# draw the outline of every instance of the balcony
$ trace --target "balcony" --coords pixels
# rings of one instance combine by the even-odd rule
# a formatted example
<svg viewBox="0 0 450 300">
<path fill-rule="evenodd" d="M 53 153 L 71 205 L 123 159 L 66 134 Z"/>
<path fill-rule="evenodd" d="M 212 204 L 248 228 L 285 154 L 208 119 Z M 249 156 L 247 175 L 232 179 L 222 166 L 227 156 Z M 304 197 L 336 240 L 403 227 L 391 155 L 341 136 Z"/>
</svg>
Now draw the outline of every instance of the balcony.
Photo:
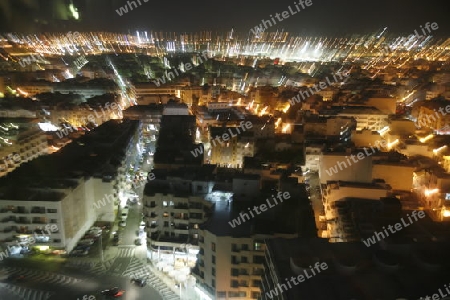
<svg viewBox="0 0 450 300">
<path fill-rule="evenodd" d="M 31 213 L 38 214 L 44 214 L 46 213 L 45 208 L 32 208 L 31 211 Z"/>
<path fill-rule="evenodd" d="M 173 209 L 188 210 L 189 208 L 190 207 L 186 204 L 176 204 L 178 205 L 174 205 L 173 208 Z"/>
<path fill-rule="evenodd" d="M 19 218 L 20 219 L 16 219 L 16 223 L 19 224 L 31 224 L 31 220 L 27 219 L 23 219 Z"/>
<path fill-rule="evenodd" d="M 188 229 L 181 227 L 174 227 L 174 233 L 177 234 L 189 234 L 189 229 Z"/>
</svg>

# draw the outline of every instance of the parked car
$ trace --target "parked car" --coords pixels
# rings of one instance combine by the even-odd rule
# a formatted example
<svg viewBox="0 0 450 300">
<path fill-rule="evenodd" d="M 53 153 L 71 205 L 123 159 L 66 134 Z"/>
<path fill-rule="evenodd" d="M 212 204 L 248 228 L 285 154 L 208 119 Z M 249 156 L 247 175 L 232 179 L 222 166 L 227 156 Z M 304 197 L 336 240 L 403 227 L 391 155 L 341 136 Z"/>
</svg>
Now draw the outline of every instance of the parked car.
<svg viewBox="0 0 450 300">
<path fill-rule="evenodd" d="M 9 281 L 21 281 L 25 280 L 25 276 L 22 274 L 12 274 L 7 277 L 8 282 Z"/>
<path fill-rule="evenodd" d="M 138 286 L 143 287 L 146 285 L 147 281 L 147 279 L 145 278 L 131 278 L 130 282 L 133 283 Z"/>
<path fill-rule="evenodd" d="M 135 238 L 135 245 L 139 246 L 142 245 L 142 241 L 141 238 L 137 238 L 136 240 Z"/>
<path fill-rule="evenodd" d="M 122 221 L 126 221 L 126 220 L 128 216 L 128 214 L 124 212 L 122 213 L 121 214 L 121 219 Z"/>
<path fill-rule="evenodd" d="M 119 222 L 119 226 L 122 227 L 126 227 L 126 222 L 127 221 L 123 220 Z"/>
<path fill-rule="evenodd" d="M 94 239 L 81 239 L 78 243 L 78 245 L 91 245 L 95 243 Z"/>
<path fill-rule="evenodd" d="M 89 250 L 85 250 L 82 249 L 78 250 L 74 250 L 69 254 L 72 256 L 78 257 L 83 256 L 85 256 L 89 254 Z"/>
<path fill-rule="evenodd" d="M 91 239 L 96 240 L 101 236 L 99 235 L 95 235 L 87 233 L 82 237 L 82 240 Z"/>
<path fill-rule="evenodd" d="M 73 249 L 76 250 L 85 250 L 89 251 L 90 249 L 90 245 L 78 245 Z"/>
<path fill-rule="evenodd" d="M 118 297 L 122 296 L 125 292 L 124 290 L 120 290 L 118 287 L 114 287 L 109 289 L 101 291 L 101 294 L 107 296 Z"/>
<path fill-rule="evenodd" d="M 92 228 L 87 231 L 87 233 L 95 235 L 101 235 L 102 233 L 102 229 L 97 227 L 96 228 Z"/>
</svg>

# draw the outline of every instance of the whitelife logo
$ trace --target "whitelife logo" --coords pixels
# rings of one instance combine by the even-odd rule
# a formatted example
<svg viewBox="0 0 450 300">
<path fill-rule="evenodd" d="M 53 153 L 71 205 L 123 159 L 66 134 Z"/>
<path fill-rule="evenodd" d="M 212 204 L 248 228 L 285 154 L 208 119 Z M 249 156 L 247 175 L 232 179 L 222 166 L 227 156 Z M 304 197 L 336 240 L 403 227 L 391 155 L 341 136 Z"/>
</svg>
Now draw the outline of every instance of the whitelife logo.
<svg viewBox="0 0 450 300">
<path fill-rule="evenodd" d="M 344 168 L 346 168 L 352 165 L 352 164 L 347 156 L 345 156 L 346 160 L 347 160 L 348 166 L 347 165 L 344 161 L 340 161 L 334 166 L 325 171 L 328 175 L 329 176 L 333 176 L 331 175 L 336 174 L 339 172 L 338 167 L 342 171 L 344 166 Z M 366 155 L 366 157 L 363 152 L 358 152 L 355 157 L 355 155 L 350 155 L 350 158 L 354 161 L 352 162 L 356 163 L 373 154 L 376 153 L 377 150 L 374 149 L 374 147 L 370 147 L 372 151 L 371 153 L 370 153 L 365 146 L 363 149 Z M 376 141 L 375 144 L 375 149 L 376 147 L 379 151 L 380 149 L 381 148 L 386 148 L 388 143 L 384 140 L 381 141 Z"/>
<path fill-rule="evenodd" d="M 421 116 L 419 116 L 420 118 L 421 119 L 417 120 L 417 125 L 419 128 L 426 127 L 430 126 L 439 119 L 440 119 L 450 113 L 450 105 L 446 105 L 448 106 L 445 106 L 445 113 L 444 111 L 444 107 L 442 107 L 438 108 L 439 113 L 437 112 L 435 108 L 432 110 L 436 113 L 432 114 L 425 114 Z M 441 113 L 442 117 L 438 115 Z"/>
<path fill-rule="evenodd" d="M 181 67 L 177 69 L 178 68 L 170 69 L 174 71 L 173 72 L 165 71 L 165 74 L 161 77 L 153 81 L 154 84 L 159 87 L 161 84 L 165 84 L 166 82 L 166 78 L 169 82 L 187 71 L 190 71 L 193 67 L 194 66 L 190 63 L 182 63 Z M 207 50 L 203 51 L 201 57 L 200 56 L 200 55 L 197 56 L 197 60 L 199 64 L 203 64 L 205 62 L 209 59 L 207 55 Z M 202 56 L 206 60 L 202 60 L 201 58 Z M 179 69 L 180 73 L 178 71 Z"/>
<path fill-rule="evenodd" d="M 125 6 L 121 7 L 118 9 L 116 9 L 117 14 L 120 16 L 124 15 L 122 14 L 128 13 L 128 8 L 125 4 Z M 136 1 L 127 1 L 127 3 L 130 8 L 130 10 L 133 10 L 132 3 L 134 6 L 134 8 L 138 8 L 138 6 L 136 2 L 137 1 L 140 4 L 138 5 L 142 5 L 141 0 L 136 0 Z M 145 3 L 149 1 L 150 0 L 142 0 Z"/>
<path fill-rule="evenodd" d="M 114 102 L 110 104 L 108 101 L 106 104 L 105 102 L 105 109 L 109 116 L 111 111 L 117 111 L 119 117 L 123 109 L 120 105 Z M 97 114 L 96 110 L 92 111 L 96 114 L 90 114 L 85 118 L 81 120 L 86 124 L 90 122 L 95 123 L 96 123 L 96 118 L 100 118 L 102 116 L 106 116 L 106 114 L 102 107 L 101 106 L 102 114 Z M 56 132 L 56 134 L 60 139 L 64 137 L 65 136 L 69 135 L 69 131 L 74 133 L 74 128 L 70 126 L 71 127 L 64 127 L 64 129 L 62 129 Z"/>
<path fill-rule="evenodd" d="M 346 82 L 349 78 L 350 74 L 349 70 L 343 70 L 345 71 L 339 73 L 333 74 L 333 82 L 327 77 L 325 78 L 326 82 L 319 82 L 319 84 L 318 85 L 314 84 L 313 87 L 315 90 L 314 92 L 311 87 L 308 88 L 310 92 L 306 91 L 299 91 L 299 93 L 295 96 L 288 100 L 292 107 L 294 105 L 297 103 L 301 103 L 301 101 L 319 92 L 336 83 L 342 82 L 342 81 Z M 335 76 L 338 75 L 339 79 Z"/>
<path fill-rule="evenodd" d="M 434 300 L 447 299 L 449 299 L 444 297 L 448 297 L 450 294 L 450 287 L 446 284 L 444 284 L 445 290 L 446 290 L 448 294 L 443 293 L 442 289 L 440 287 L 438 290 L 439 294 L 436 293 L 431 296 L 431 297 L 427 295 L 428 296 L 422 297 L 418 300 Z"/>
<path fill-rule="evenodd" d="M 312 5 L 312 0 L 308 0 L 304 1 L 303 0 L 299 0 L 298 3 L 294 1 L 295 10 L 294 8 L 293 10 L 291 6 L 287 6 L 289 11 L 286 10 L 281 13 L 276 13 L 275 15 L 276 19 L 280 22 L 287 19 L 291 16 L 296 14 L 304 10 L 308 7 Z M 271 27 L 277 24 L 277 23 L 273 15 L 270 15 L 270 18 L 272 21 L 263 19 L 259 25 L 250 30 L 254 35 L 258 35 L 263 32 L 270 27 Z"/>
<path fill-rule="evenodd" d="M 32 236 L 28 237 L 27 242 L 23 243 L 28 246 L 31 245 L 35 244 L 37 240 L 38 241 L 44 239 L 49 239 L 51 233 L 54 233 L 58 231 L 58 226 L 55 224 L 46 224 L 43 230 L 41 230 L 41 234 L 36 234 L 36 232 L 34 232 L 34 237 Z M 9 253 L 11 253 L 11 246 L 8 245 L 6 250 L 2 252 L 0 252 L 0 261 L 9 257 Z M 20 242 L 16 241 L 16 246 L 20 246 Z"/>
<path fill-rule="evenodd" d="M 421 219 L 425 217 L 425 212 L 423 211 L 414 211 L 411 213 L 414 220 L 414 221 L 410 218 L 412 217 L 408 214 L 407 215 L 409 222 L 407 224 L 403 218 L 401 218 L 401 223 L 396 223 L 393 227 L 392 225 L 388 225 L 388 227 L 389 231 L 393 234 L 401 230 L 405 227 L 411 226 L 410 225 L 415 221 L 416 223 L 419 219 Z M 374 236 L 371 237 L 366 240 L 363 240 L 363 243 L 368 247 L 375 244 L 383 239 L 384 239 L 390 236 L 387 229 L 383 225 L 383 231 L 381 232 L 375 232 Z M 394 229 L 395 226 L 395 231 Z"/>
<path fill-rule="evenodd" d="M 303 282 L 307 279 L 309 279 L 315 276 L 328 269 L 328 265 L 324 262 L 319 264 L 319 262 L 316 262 L 314 266 L 315 267 L 309 266 L 309 272 L 306 268 L 303 272 L 305 274 L 301 274 L 296 277 L 292 276 L 290 279 L 286 278 L 285 277 L 286 284 L 282 284 L 278 283 L 276 288 L 267 292 L 266 291 L 266 296 L 271 299 L 273 299 L 275 295 L 276 296 L 281 295 L 283 292 L 288 290 L 288 285 L 290 290 L 292 288 L 291 281 L 295 286 Z"/>
<path fill-rule="evenodd" d="M 255 216 L 252 211 L 253 209 L 258 215 L 267 210 L 267 208 L 272 208 L 279 204 L 278 203 L 277 198 L 282 204 L 283 200 L 289 199 L 291 197 L 289 193 L 290 192 L 278 192 L 277 197 L 276 199 L 274 195 L 272 195 L 272 198 L 274 202 L 273 206 L 267 197 L 266 201 L 267 205 L 266 204 L 262 204 L 258 206 L 254 206 L 252 210 L 252 208 L 248 208 L 250 214 L 253 219 Z M 246 217 L 249 221 L 251 219 L 249 215 L 245 212 L 241 212 L 238 218 L 233 219 L 233 220 L 228 222 L 232 228 L 234 228 L 242 223 L 246 222 Z M 258 207 L 260 210 L 262 211 L 258 211 Z"/>
<path fill-rule="evenodd" d="M 37 55 L 31 55 L 24 58 L 19 61 L 20 66 L 23 67 L 24 67 L 33 63 L 34 62 L 39 63 L 44 61 L 44 56 L 41 54 Z"/>
</svg>

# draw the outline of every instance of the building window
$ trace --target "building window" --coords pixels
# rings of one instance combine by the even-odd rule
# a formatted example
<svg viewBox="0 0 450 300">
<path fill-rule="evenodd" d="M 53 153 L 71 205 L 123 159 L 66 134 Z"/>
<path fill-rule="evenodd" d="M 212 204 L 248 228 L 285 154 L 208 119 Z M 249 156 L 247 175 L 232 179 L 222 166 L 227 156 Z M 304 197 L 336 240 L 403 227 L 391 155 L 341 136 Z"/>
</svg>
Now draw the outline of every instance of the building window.
<svg viewBox="0 0 450 300">
<path fill-rule="evenodd" d="M 239 274 L 239 270 L 235 268 L 232 268 L 231 271 L 231 276 L 238 276 Z"/>
<path fill-rule="evenodd" d="M 214 267 L 212 267 L 211 272 L 212 276 L 216 276 L 216 271 Z"/>
<path fill-rule="evenodd" d="M 218 291 L 217 294 L 217 298 L 226 298 L 226 292 L 224 291 Z"/>
<path fill-rule="evenodd" d="M 261 293 L 259 292 L 251 292 L 251 298 L 254 299 L 260 299 L 261 295 Z"/>
<path fill-rule="evenodd" d="M 164 227 L 168 227 L 169 226 L 169 222 L 168 221 L 164 221 Z"/>
<path fill-rule="evenodd" d="M 252 283 L 252 287 L 261 287 L 261 281 L 259 280 L 253 280 Z"/>
<path fill-rule="evenodd" d="M 246 251 L 248 251 L 249 247 L 248 248 L 248 244 L 242 244 L 241 246 L 241 250 Z"/>
<path fill-rule="evenodd" d="M 216 244 L 215 243 L 211 243 L 211 249 L 214 253 L 216 250 Z"/>
<path fill-rule="evenodd" d="M 253 255 L 253 263 L 259 264 L 263 264 L 265 260 L 265 257 L 263 256 L 259 256 L 255 255 L 254 257 Z"/>
<path fill-rule="evenodd" d="M 168 205 L 167 201 L 163 201 L 163 207 L 167 207 Z"/>
<path fill-rule="evenodd" d="M 241 258 L 241 263 L 247 263 L 248 261 L 247 257 L 243 256 Z"/>
<path fill-rule="evenodd" d="M 55 224 L 57 223 L 57 219 L 50 219 L 50 223 Z"/>
<path fill-rule="evenodd" d="M 262 244 L 257 242 L 255 242 L 254 245 L 254 249 L 255 251 L 259 251 L 262 250 Z"/>
<path fill-rule="evenodd" d="M 214 278 L 213 280 L 212 278 L 211 283 L 212 288 L 215 288 L 216 286 Z"/>
<path fill-rule="evenodd" d="M 245 298 L 247 293 L 245 291 L 243 292 L 228 292 L 228 297 L 231 298 Z"/>
<path fill-rule="evenodd" d="M 248 287 L 248 282 L 246 280 L 242 280 L 239 282 L 239 286 L 242 287 Z"/>
<path fill-rule="evenodd" d="M 213 254 L 212 256 L 212 264 L 215 264 L 216 262 L 216 258 Z"/>
<path fill-rule="evenodd" d="M 230 287 L 235 288 L 239 287 L 239 284 L 237 280 L 231 280 Z"/>
<path fill-rule="evenodd" d="M 57 209 L 47 209 L 47 213 L 57 213 Z"/>
<path fill-rule="evenodd" d="M 168 212 L 164 212 L 163 215 L 163 217 L 169 217 L 169 216 Z"/>
</svg>

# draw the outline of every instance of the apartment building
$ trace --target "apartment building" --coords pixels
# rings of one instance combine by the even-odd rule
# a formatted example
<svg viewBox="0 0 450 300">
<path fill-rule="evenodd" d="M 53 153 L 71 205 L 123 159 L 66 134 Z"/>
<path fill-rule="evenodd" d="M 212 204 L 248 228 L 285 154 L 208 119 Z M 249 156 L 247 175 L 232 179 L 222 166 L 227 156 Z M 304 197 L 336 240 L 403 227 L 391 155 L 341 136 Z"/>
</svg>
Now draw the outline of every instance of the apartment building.
<svg viewBox="0 0 450 300">
<path fill-rule="evenodd" d="M 180 98 L 181 94 L 181 87 L 167 84 L 159 87 L 152 83 L 143 83 L 134 85 L 135 89 L 136 100 L 139 105 L 147 105 L 152 103 L 159 104 L 164 104 L 175 97 Z"/>
<path fill-rule="evenodd" d="M 177 262 L 170 259 L 174 252 L 183 245 L 190 245 L 189 251 L 193 251 L 198 250 L 198 231 L 199 225 L 205 222 L 207 218 L 206 214 L 211 206 L 211 203 L 203 199 L 203 197 L 189 196 L 187 192 L 183 196 L 181 192 L 165 193 L 152 185 L 153 194 L 145 193 L 143 202 L 144 206 L 143 210 L 146 226 L 147 237 L 150 239 L 149 246 L 152 252 L 152 259 L 157 260 L 164 260 L 172 264 Z M 195 256 L 189 256 L 186 262 L 191 268 L 195 263 Z"/>
<path fill-rule="evenodd" d="M 56 226 L 57 230 L 49 233 L 45 232 L 49 239 L 41 240 L 37 238 L 35 246 L 48 246 L 57 249 L 64 249 L 66 242 L 66 238 L 71 236 L 70 231 L 74 229 L 65 227 L 71 223 L 74 217 L 78 217 L 70 209 L 80 209 L 85 206 L 78 202 L 74 208 L 70 196 L 62 192 L 54 191 L 44 191 L 25 189 L 3 189 L 0 193 L 0 241 L 5 244 L 10 246 L 28 242 L 30 237 L 35 237 L 42 234 L 48 224 Z"/>
<path fill-rule="evenodd" d="M 255 152 L 255 140 L 252 132 L 243 131 L 242 127 L 210 127 L 209 130 L 210 138 L 209 136 L 210 142 L 211 156 L 206 158 L 210 163 L 219 165 L 220 166 L 236 168 L 242 168 L 245 155 L 246 156 L 253 157 Z M 221 137 L 225 134 L 230 138 L 225 140 Z M 205 148 L 209 150 L 209 147 Z"/>
<path fill-rule="evenodd" d="M 211 180 L 216 167 L 212 165 L 205 165 L 201 167 L 183 168 L 172 170 L 154 169 L 155 179 L 146 185 L 143 198 L 143 219 L 146 224 L 146 230 L 153 261 L 162 261 L 175 266 L 181 261 L 185 262 L 188 266 L 193 267 L 198 253 L 199 225 L 204 223 L 208 219 L 213 203 L 205 199 L 206 195 L 212 192 L 213 184 Z M 178 253 L 175 258 L 173 253 Z M 185 245 L 189 245 L 187 250 Z"/>
<path fill-rule="evenodd" d="M 323 189 L 323 200 L 327 230 L 322 232 L 322 237 L 327 238 L 332 242 L 347 242 L 359 240 L 358 228 L 355 228 L 355 218 L 368 221 L 369 217 L 366 213 L 364 216 L 361 212 L 374 212 L 379 211 L 382 207 L 381 199 L 386 198 L 391 195 L 391 187 L 383 182 L 366 183 L 342 182 L 329 181 Z"/>
<path fill-rule="evenodd" d="M 200 249 L 197 265 L 193 272 L 194 277 L 196 277 L 199 288 L 213 299 L 260 299 L 261 276 L 263 272 L 264 252 L 265 248 L 264 239 L 271 236 L 259 235 L 244 237 L 221 236 L 206 230 L 201 230 L 199 243 Z"/>
<path fill-rule="evenodd" d="M 2 118 L 0 121 L 0 177 L 4 176 L 18 167 L 23 163 L 28 162 L 42 155 L 48 154 L 48 144 L 46 135 L 38 126 L 35 122 L 30 119 L 15 119 Z"/>
<path fill-rule="evenodd" d="M 21 234 L 30 235 L 47 224 L 56 224 L 60 230 L 44 245 L 51 249 L 62 249 L 66 251 L 70 251 L 88 228 L 96 221 L 106 221 L 110 222 L 115 220 L 120 201 L 127 201 L 120 198 L 121 193 L 131 181 L 127 176 L 128 169 L 138 161 L 136 146 L 140 141 L 141 127 L 139 121 L 109 121 L 70 144 L 54 154 L 40 157 L 18 168 L 0 182 L 0 206 L 4 215 L 0 224 L 0 240 L 9 244 L 15 243 L 22 238 Z"/>
<path fill-rule="evenodd" d="M 211 195 L 210 200 L 214 202 L 214 209 L 211 216 L 206 223 L 200 226 L 199 235 L 199 251 L 197 263 L 192 272 L 197 281 L 197 288 L 211 299 L 260 299 L 261 295 L 265 245 L 266 240 L 277 237 L 294 238 L 301 234 L 313 234 L 309 230 L 309 220 L 313 222 L 312 212 L 306 194 L 306 190 L 296 183 L 291 186 L 286 186 L 284 191 L 288 191 L 290 198 L 261 214 L 250 216 L 249 208 L 270 199 L 272 195 L 266 194 L 261 195 L 251 203 L 246 199 L 234 198 L 239 192 L 227 193 L 222 182 L 215 185 L 215 194 Z M 299 226 L 301 221 L 305 226 Z M 244 215 L 248 213 L 249 219 Z"/>
<path fill-rule="evenodd" d="M 375 107 L 365 106 L 349 106 L 345 107 L 337 106 L 329 109 L 320 111 L 319 114 L 322 116 L 337 116 L 353 118 L 356 120 L 356 130 L 361 130 L 365 128 L 374 131 L 379 131 L 388 125 L 388 118 L 389 114 L 381 111 Z"/>
<path fill-rule="evenodd" d="M 321 153 L 319 159 L 319 175 L 321 184 L 325 184 L 329 181 L 338 180 L 353 182 L 372 182 L 372 164 L 373 156 L 370 151 L 368 155 L 364 155 L 363 159 L 351 162 L 350 156 L 356 157 L 357 153 L 364 153 L 363 148 L 359 151 L 347 148 L 349 149 L 338 149 Z"/>
</svg>

